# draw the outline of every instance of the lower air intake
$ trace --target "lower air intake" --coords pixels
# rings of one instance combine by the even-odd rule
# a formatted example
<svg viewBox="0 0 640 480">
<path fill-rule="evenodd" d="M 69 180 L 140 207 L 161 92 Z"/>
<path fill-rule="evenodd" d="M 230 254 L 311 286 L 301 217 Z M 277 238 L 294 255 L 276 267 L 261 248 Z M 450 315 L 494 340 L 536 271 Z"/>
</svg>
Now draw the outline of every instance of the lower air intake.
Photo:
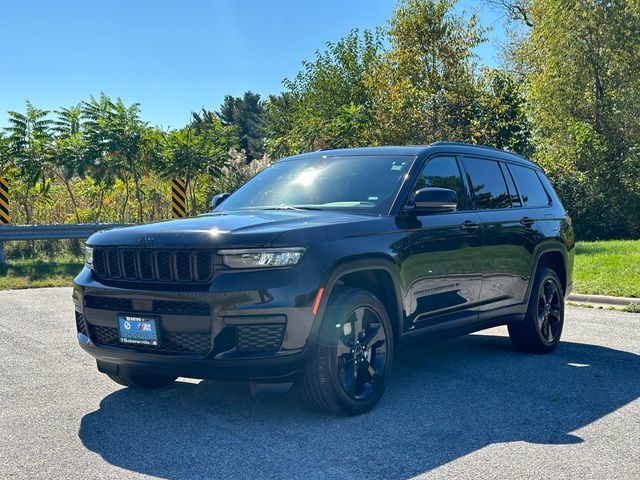
<svg viewBox="0 0 640 480">
<path fill-rule="evenodd" d="M 251 326 L 237 326 L 237 350 L 243 352 L 262 352 L 279 350 L 282 343 L 285 325 L 255 325 Z"/>
</svg>

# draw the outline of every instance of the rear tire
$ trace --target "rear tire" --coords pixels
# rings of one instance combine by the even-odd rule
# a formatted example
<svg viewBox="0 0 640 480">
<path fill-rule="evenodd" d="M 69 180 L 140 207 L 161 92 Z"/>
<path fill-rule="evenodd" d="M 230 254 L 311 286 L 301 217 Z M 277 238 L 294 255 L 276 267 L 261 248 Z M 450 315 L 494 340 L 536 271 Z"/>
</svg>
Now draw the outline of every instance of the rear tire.
<svg viewBox="0 0 640 480">
<path fill-rule="evenodd" d="M 564 320 L 564 294 L 559 277 L 554 271 L 546 267 L 542 267 L 537 271 L 532 289 L 526 314 L 523 321 L 507 325 L 513 347 L 517 350 L 532 353 L 550 353 L 556 348 L 561 336 Z"/>
<path fill-rule="evenodd" d="M 119 384 L 128 387 L 138 389 L 156 389 L 168 386 L 174 382 L 178 378 L 173 376 L 151 375 L 118 375 L 106 374 L 110 379 Z"/>
<path fill-rule="evenodd" d="M 315 351 L 302 372 L 302 389 L 309 404 L 319 410 L 329 413 L 346 416 L 351 416 L 365 413 L 375 406 L 385 391 L 389 372 L 393 361 L 393 333 L 389 317 L 383 304 L 371 293 L 363 289 L 340 287 L 332 292 L 321 326 Z"/>
</svg>

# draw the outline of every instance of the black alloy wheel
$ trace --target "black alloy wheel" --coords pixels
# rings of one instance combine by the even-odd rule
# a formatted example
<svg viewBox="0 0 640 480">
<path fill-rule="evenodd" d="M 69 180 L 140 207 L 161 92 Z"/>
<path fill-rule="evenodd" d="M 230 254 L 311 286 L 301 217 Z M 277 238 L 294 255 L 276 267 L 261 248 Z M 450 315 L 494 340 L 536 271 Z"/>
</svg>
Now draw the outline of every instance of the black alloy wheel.
<svg viewBox="0 0 640 480">
<path fill-rule="evenodd" d="M 536 274 L 532 288 L 526 314 L 521 321 L 515 321 L 508 324 L 509 335 L 514 348 L 521 351 L 533 353 L 548 353 L 554 350 L 559 342 L 562 333 L 564 321 L 564 294 L 561 282 L 556 272 L 546 267 L 541 267 Z"/>
<path fill-rule="evenodd" d="M 347 287 L 337 287 L 331 294 L 324 314 L 313 353 L 305 366 L 301 376 L 303 391 L 309 403 L 315 408 L 333 414 L 349 416 L 365 413 L 375 406 L 384 393 L 392 364 L 394 351 L 393 332 L 389 316 L 382 302 L 371 292 L 359 288 Z"/>
<path fill-rule="evenodd" d="M 561 329 L 561 318 L 560 291 L 558 286 L 553 278 L 547 278 L 539 292 L 538 305 L 538 326 L 543 340 L 551 345 Z"/>
<path fill-rule="evenodd" d="M 336 354 L 340 381 L 347 395 L 356 400 L 365 400 L 375 393 L 376 383 L 381 381 L 385 371 L 387 352 L 387 338 L 380 318 L 377 313 L 365 305 L 357 307 L 349 313 L 341 327 L 337 342 Z"/>
</svg>

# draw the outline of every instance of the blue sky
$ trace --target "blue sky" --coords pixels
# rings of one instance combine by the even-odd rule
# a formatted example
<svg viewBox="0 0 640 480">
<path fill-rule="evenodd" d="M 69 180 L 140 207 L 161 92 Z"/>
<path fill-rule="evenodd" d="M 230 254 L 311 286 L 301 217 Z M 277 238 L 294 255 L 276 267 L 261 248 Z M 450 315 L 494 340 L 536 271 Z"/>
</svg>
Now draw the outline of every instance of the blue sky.
<svg viewBox="0 0 640 480">
<path fill-rule="evenodd" d="M 281 91 L 283 78 L 295 76 L 303 59 L 309 59 L 329 41 L 336 41 L 355 27 L 362 29 L 385 25 L 395 5 L 395 0 L 184 0 L 171 2 L 162 0 L 40 1 L 4 0 L 0 15 L 0 43 L 3 47 L 0 65 L 0 125 L 6 125 L 6 110 L 23 111 L 26 98 L 40 108 L 52 109 L 72 105 L 102 91 L 112 97 L 122 97 L 126 103 L 141 102 L 143 118 L 153 124 L 165 127 L 180 127 L 189 120 L 190 112 L 202 108 L 217 109 L 225 94 L 240 95 L 247 89 L 265 95 Z M 478 6 L 482 24 L 493 25 L 492 41 L 477 50 L 483 63 L 494 65 L 496 61 L 496 43 L 503 39 L 502 22 L 495 13 Z M 457 8 L 471 10 L 478 2 L 462 0 Z"/>
</svg>

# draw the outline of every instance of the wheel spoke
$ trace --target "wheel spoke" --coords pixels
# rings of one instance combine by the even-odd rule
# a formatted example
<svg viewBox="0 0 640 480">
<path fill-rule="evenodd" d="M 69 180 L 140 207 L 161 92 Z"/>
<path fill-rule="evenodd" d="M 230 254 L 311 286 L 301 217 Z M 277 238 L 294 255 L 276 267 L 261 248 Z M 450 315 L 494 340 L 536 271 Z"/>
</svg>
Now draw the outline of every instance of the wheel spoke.
<svg viewBox="0 0 640 480">
<path fill-rule="evenodd" d="M 553 335 L 550 322 L 547 319 L 546 324 L 546 332 L 547 330 L 546 337 L 547 341 L 550 342 L 553 340 Z"/>
<path fill-rule="evenodd" d="M 561 320 L 560 319 L 560 309 L 559 307 L 555 307 L 550 310 L 550 315 L 557 321 Z"/>
<path fill-rule="evenodd" d="M 363 368 L 361 364 L 357 363 L 355 364 L 354 379 L 354 395 L 358 395 L 361 390 L 364 383 L 364 375 L 362 371 Z"/>
<path fill-rule="evenodd" d="M 361 340 L 361 342 L 363 345 L 368 347 L 376 343 L 381 340 L 384 340 L 385 337 L 383 329 L 381 329 L 381 323 L 371 323 L 364 336 Z"/>
<path fill-rule="evenodd" d="M 344 373 L 343 384 L 346 388 L 352 395 L 356 395 L 356 384 L 357 368 L 355 363 L 352 359 L 351 361 L 347 362 L 344 369 Z"/>
<path fill-rule="evenodd" d="M 353 324 L 354 322 L 354 337 L 357 341 L 363 329 L 363 320 L 365 313 L 365 307 L 360 307 L 354 311 L 354 319 Z"/>
<path fill-rule="evenodd" d="M 557 286 L 555 282 L 550 280 L 549 283 L 549 294 L 547 298 L 547 303 L 551 304 L 557 295 L 558 290 Z"/>
<path fill-rule="evenodd" d="M 385 358 L 386 358 L 384 354 L 376 353 L 375 357 L 372 363 L 373 364 L 376 371 L 380 374 L 384 371 L 385 363 Z"/>
<path fill-rule="evenodd" d="M 368 363 L 367 366 L 367 373 L 369 374 L 370 378 L 371 381 L 373 382 L 375 375 L 376 377 L 376 372 L 372 364 Z"/>
</svg>

